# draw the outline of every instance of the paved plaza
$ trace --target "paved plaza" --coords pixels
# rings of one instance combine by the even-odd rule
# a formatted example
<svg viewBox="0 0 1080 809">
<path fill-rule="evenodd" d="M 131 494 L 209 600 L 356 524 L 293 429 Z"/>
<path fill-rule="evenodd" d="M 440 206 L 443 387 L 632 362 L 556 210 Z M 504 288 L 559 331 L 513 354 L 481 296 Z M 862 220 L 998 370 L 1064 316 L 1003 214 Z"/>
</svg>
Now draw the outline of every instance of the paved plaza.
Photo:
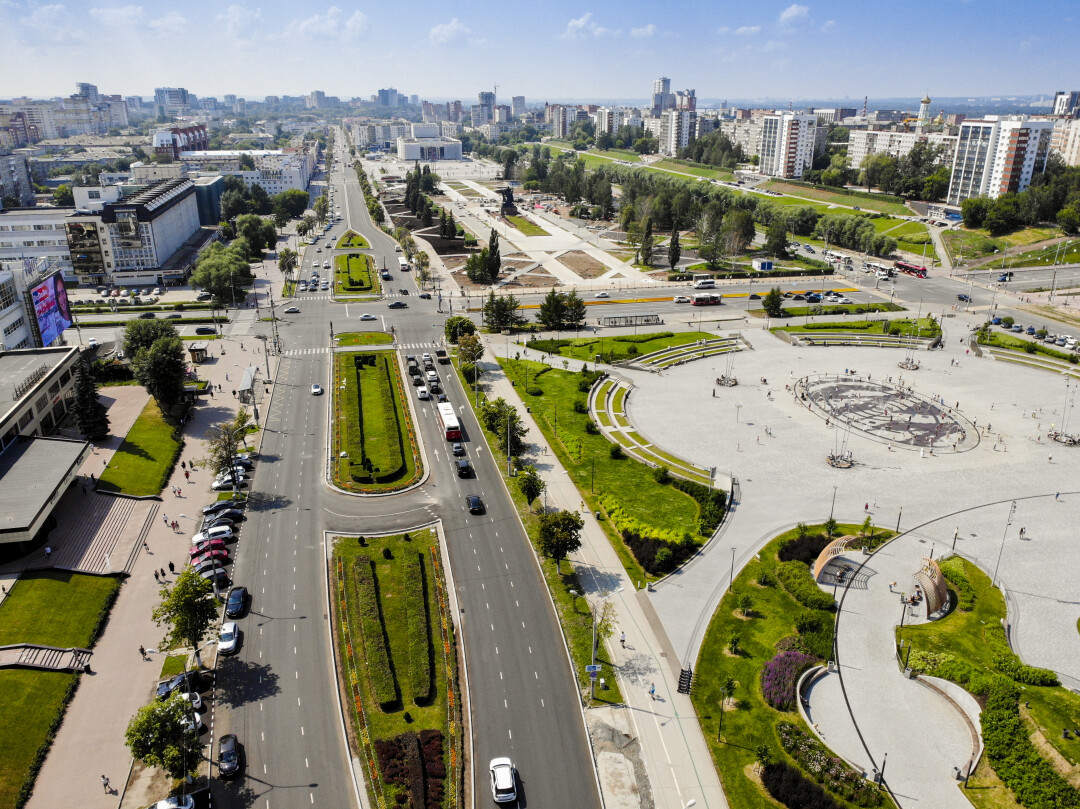
<svg viewBox="0 0 1080 809">
<path fill-rule="evenodd" d="M 637 386 L 628 398 L 628 414 L 641 435 L 664 449 L 735 479 L 735 507 L 717 539 L 697 558 L 656 586 L 651 600 L 680 660 L 693 661 L 716 605 L 725 590 L 733 555 L 736 571 L 773 536 L 802 522 L 861 522 L 868 511 L 877 525 L 907 532 L 873 557 L 843 608 L 838 641 L 847 694 L 862 740 L 853 728 L 835 676 L 824 678 L 811 692 L 810 710 L 815 728 L 838 753 L 869 772 L 888 753 L 888 779 L 909 806 L 966 806 L 953 776 L 972 756 L 971 724 L 953 704 L 918 683 L 904 679 L 893 659 L 893 634 L 902 608 L 888 584 L 910 591 L 922 558 L 956 550 L 996 578 L 1007 594 L 1011 640 L 1026 663 L 1055 669 L 1066 684 L 1080 685 L 1080 585 L 1070 573 L 1080 564 L 1080 548 L 1069 532 L 1080 497 L 1067 482 L 1080 465 L 1080 449 L 1049 441 L 1045 435 L 1073 416 L 1064 377 L 969 354 L 962 341 L 972 324 L 953 317 L 946 321 L 945 349 L 918 353 L 919 370 L 900 370 L 906 352 L 898 349 L 792 346 L 759 329 L 742 332 L 754 348 L 735 358 L 736 387 L 716 388 L 715 380 L 724 370 L 724 359 L 696 361 L 658 373 L 619 370 Z M 851 469 L 832 468 L 825 459 L 843 445 L 855 461 Z M 934 744 L 925 744 L 928 725 L 937 733 Z M 1018 507 L 1010 525 L 1005 524 L 1014 499 Z"/>
</svg>

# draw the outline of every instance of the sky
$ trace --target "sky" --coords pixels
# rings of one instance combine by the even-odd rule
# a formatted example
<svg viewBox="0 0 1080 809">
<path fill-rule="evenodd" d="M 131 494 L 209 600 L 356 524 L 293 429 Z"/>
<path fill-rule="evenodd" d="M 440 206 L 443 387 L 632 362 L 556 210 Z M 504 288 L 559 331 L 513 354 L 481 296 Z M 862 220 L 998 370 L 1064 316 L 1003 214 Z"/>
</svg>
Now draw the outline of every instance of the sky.
<svg viewBox="0 0 1080 809">
<path fill-rule="evenodd" d="M 387 86 L 422 98 L 475 100 L 477 92 L 496 87 L 500 101 L 524 94 L 528 104 L 559 100 L 647 99 L 654 77 L 668 76 L 674 89 L 694 88 L 701 99 L 848 99 L 932 96 L 957 97 L 1047 93 L 1080 88 L 1080 3 L 1071 0 L 761 0 L 754 2 L 666 0 L 499 2 L 417 0 L 375 3 L 267 0 L 167 3 L 151 0 L 0 0 L 4 53 L 0 63 L 0 98 L 67 96 L 81 80 L 98 85 L 100 93 L 151 96 L 156 86 L 181 86 L 200 96 L 304 95 L 315 89 L 343 98 L 366 97 Z"/>
</svg>

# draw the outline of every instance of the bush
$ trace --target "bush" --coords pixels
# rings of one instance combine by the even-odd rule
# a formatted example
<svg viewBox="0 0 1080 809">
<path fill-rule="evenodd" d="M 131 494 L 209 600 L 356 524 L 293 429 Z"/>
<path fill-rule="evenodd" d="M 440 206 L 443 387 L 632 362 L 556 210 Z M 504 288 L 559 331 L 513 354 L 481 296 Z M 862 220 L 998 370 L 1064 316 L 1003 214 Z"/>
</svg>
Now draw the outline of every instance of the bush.
<svg viewBox="0 0 1080 809">
<path fill-rule="evenodd" d="M 813 578 L 807 565 L 799 561 L 788 561 L 777 565 L 775 572 L 782 585 L 794 598 L 807 608 L 831 612 L 835 611 L 835 603 L 833 597 L 821 590 Z"/>
<path fill-rule="evenodd" d="M 407 624 L 408 654 L 410 681 L 413 702 L 421 706 L 430 704 L 433 686 L 430 629 L 425 592 L 425 571 L 423 554 L 406 555 L 402 568 L 401 583 L 404 593 Z"/>
<path fill-rule="evenodd" d="M 622 446 L 616 443 L 610 444 L 609 453 L 610 458 L 614 460 L 620 460 L 625 459 L 626 455 L 622 448 Z"/>
<path fill-rule="evenodd" d="M 394 710 L 399 703 L 397 685 L 389 657 L 372 561 L 365 555 L 357 557 L 354 564 L 354 573 L 364 650 L 370 684 L 375 700 L 384 711 Z"/>
<path fill-rule="evenodd" d="M 696 553 L 698 545 L 691 540 L 684 539 L 678 542 L 670 543 L 654 537 L 645 536 L 633 531 L 622 531 L 621 534 L 625 543 L 639 563 L 649 573 L 667 573 L 679 566 Z"/>
<path fill-rule="evenodd" d="M 791 809 L 841 809 L 841 805 L 831 798 L 821 787 L 804 777 L 798 769 L 785 762 L 774 762 L 763 768 L 761 774 L 762 782 L 771 797 Z"/>
<path fill-rule="evenodd" d="M 698 532 L 703 536 L 710 536 L 722 522 L 726 509 L 726 492 L 691 481 L 676 478 L 672 478 L 671 483 L 673 487 L 691 496 L 700 506 Z"/>
<path fill-rule="evenodd" d="M 574 412 L 582 414 L 588 414 L 588 406 L 586 402 L 582 400 L 575 400 L 573 404 L 573 408 Z"/>
<path fill-rule="evenodd" d="M 884 800 L 880 789 L 865 779 L 842 760 L 833 754 L 818 740 L 792 723 L 782 722 L 777 725 L 782 748 L 813 778 L 832 792 L 858 806 L 872 807 L 881 806 Z"/>
<path fill-rule="evenodd" d="M 831 541 L 825 533 L 807 534 L 802 537 L 797 537 L 787 540 L 778 551 L 777 556 L 781 562 L 794 561 L 802 562 L 808 566 L 814 563 L 822 551 Z"/>
<path fill-rule="evenodd" d="M 821 612 L 812 610 L 805 610 L 797 617 L 795 625 L 797 633 L 804 634 L 818 632 L 822 629 L 825 623 Z"/>
<path fill-rule="evenodd" d="M 975 608 L 975 593 L 967 577 L 960 557 L 950 557 L 938 563 L 948 582 L 952 585 L 957 596 L 958 608 L 962 611 L 969 612 Z"/>
<path fill-rule="evenodd" d="M 654 469 L 652 474 L 653 478 L 658 484 L 665 485 L 669 483 L 672 479 L 669 471 L 667 467 L 662 464 Z"/>
<path fill-rule="evenodd" d="M 590 419 L 586 422 L 585 427 L 585 433 L 592 435 L 596 435 L 600 433 L 599 427 Z"/>
<path fill-rule="evenodd" d="M 1026 342 L 1023 349 L 1025 353 L 1033 355 L 1033 354 L 1037 353 L 1038 347 L 1037 345 L 1031 342 Z"/>
<path fill-rule="evenodd" d="M 816 662 L 815 657 L 796 651 L 785 651 L 778 654 L 768 661 L 762 669 L 761 682 L 763 696 L 770 705 L 778 710 L 785 711 L 792 709 L 796 702 L 796 684 L 802 673 Z"/>
</svg>

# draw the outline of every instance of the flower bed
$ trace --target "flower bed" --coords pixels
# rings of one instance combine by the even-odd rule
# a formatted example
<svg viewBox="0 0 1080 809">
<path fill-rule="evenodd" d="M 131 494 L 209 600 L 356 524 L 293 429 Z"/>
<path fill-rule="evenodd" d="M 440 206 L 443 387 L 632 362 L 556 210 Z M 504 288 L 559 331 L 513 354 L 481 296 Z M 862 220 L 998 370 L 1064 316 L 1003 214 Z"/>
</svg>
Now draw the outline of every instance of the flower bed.
<svg viewBox="0 0 1080 809">
<path fill-rule="evenodd" d="M 801 674 L 818 660 L 814 657 L 797 651 L 786 651 L 778 654 L 766 663 L 761 674 L 762 692 L 767 702 L 776 709 L 786 711 L 794 707 L 796 699 L 796 684 Z"/>
<path fill-rule="evenodd" d="M 834 793 L 859 806 L 866 807 L 880 806 L 884 801 L 881 792 L 841 759 L 833 754 L 815 738 L 794 724 L 781 722 L 777 727 L 782 747 L 807 772 L 818 782 Z"/>
</svg>

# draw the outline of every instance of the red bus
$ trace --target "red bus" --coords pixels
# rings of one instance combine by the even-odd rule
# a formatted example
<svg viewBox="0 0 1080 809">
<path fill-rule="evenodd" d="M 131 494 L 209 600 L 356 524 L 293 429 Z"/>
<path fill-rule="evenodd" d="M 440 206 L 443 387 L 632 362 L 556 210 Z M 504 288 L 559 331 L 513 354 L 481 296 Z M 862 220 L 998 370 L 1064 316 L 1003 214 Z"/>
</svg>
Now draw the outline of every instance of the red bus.
<svg viewBox="0 0 1080 809">
<path fill-rule="evenodd" d="M 438 405 L 438 412 L 445 439 L 457 441 L 461 439 L 461 432 L 459 422 L 452 405 L 448 403 L 443 403 Z"/>
<path fill-rule="evenodd" d="M 718 294 L 713 294 L 704 293 L 700 294 L 695 294 L 691 296 L 691 305 L 695 306 L 721 305 L 722 301 L 722 295 Z"/>
<path fill-rule="evenodd" d="M 921 278 L 927 278 L 927 268 L 902 261 L 895 261 L 893 267 L 898 271 Z"/>
</svg>

